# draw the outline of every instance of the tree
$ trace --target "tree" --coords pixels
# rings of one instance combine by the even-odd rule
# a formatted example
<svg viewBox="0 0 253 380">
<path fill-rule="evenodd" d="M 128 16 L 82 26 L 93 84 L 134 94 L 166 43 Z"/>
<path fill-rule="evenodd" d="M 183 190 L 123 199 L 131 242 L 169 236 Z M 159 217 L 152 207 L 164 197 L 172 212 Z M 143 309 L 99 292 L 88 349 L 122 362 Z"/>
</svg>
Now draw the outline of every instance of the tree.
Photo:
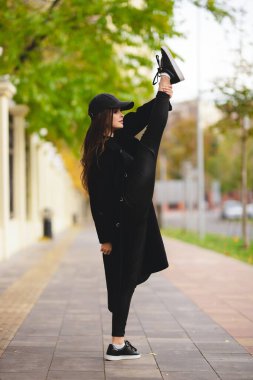
<svg viewBox="0 0 253 380">
<path fill-rule="evenodd" d="M 231 194 L 239 191 L 241 184 L 240 168 L 241 162 L 240 158 L 241 150 L 240 141 L 238 140 L 238 136 L 236 132 L 230 130 L 226 133 L 222 133 L 212 126 L 205 130 L 205 134 L 204 138 L 205 142 L 205 171 L 207 187 L 210 185 L 213 180 L 218 180 L 221 186 L 221 192 L 227 194 Z M 251 160 L 249 158 L 248 163 L 248 173 L 250 173 L 253 169 Z M 248 183 L 253 185 L 253 183 L 251 179 Z M 249 157 L 253 158 L 251 153 Z"/>
<path fill-rule="evenodd" d="M 253 124 L 251 121 L 253 118 L 253 65 L 244 58 L 244 53 L 245 47 L 243 43 L 245 39 L 243 26 L 243 18 L 245 11 L 241 8 L 239 15 L 239 24 L 238 29 L 240 33 L 240 42 L 236 58 L 236 64 L 234 65 L 235 73 L 233 77 L 217 82 L 217 87 L 220 96 L 216 103 L 217 107 L 223 112 L 224 118 L 215 126 L 222 132 L 227 134 L 230 130 L 234 130 L 241 142 L 241 195 L 243 208 L 242 227 L 242 233 L 244 245 L 246 248 L 248 245 L 247 230 L 247 216 L 246 212 L 247 196 L 247 147 L 249 138 L 253 136 Z"/>
<path fill-rule="evenodd" d="M 175 2 L 171 0 L 146 0 L 135 5 L 135 1 L 127 0 L 54 0 L 48 1 L 0 0 L 0 44 L 4 49 L 4 54 L 1 59 L 0 74 L 8 74 L 18 89 L 15 101 L 26 104 L 30 107 L 28 131 L 48 130 L 46 139 L 56 142 L 63 141 L 78 154 L 89 120 L 87 113 L 87 103 L 98 92 L 116 92 L 121 99 L 137 98 L 140 102 L 152 93 L 152 87 L 146 72 L 140 70 L 140 66 L 150 69 L 153 63 L 151 50 L 158 49 L 161 42 L 167 37 L 180 36 L 180 32 L 174 21 Z M 210 11 L 219 20 L 229 14 L 214 0 L 197 1 L 188 0 Z"/>
<path fill-rule="evenodd" d="M 220 88 L 220 90 L 225 98 L 222 102 L 217 102 L 217 106 L 223 111 L 225 116 L 223 120 L 219 122 L 215 127 L 218 128 L 224 133 L 228 133 L 229 131 L 234 129 L 237 133 L 237 137 L 241 142 L 241 170 L 238 170 L 238 175 L 241 171 L 241 196 L 243 208 L 242 227 L 242 233 L 244 245 L 246 247 L 248 246 L 247 227 L 247 215 L 246 211 L 247 197 L 247 148 L 249 138 L 253 136 L 253 130 L 252 123 L 245 121 L 252 119 L 253 113 L 253 90 L 244 86 L 240 88 L 236 87 L 235 81 L 227 82 Z"/>
<path fill-rule="evenodd" d="M 182 179 L 182 166 L 184 161 L 189 161 L 194 166 L 196 166 L 196 122 L 195 118 L 185 119 L 175 120 L 170 127 L 169 132 L 167 138 L 164 138 L 161 145 L 160 154 L 167 156 L 167 174 L 168 178 L 177 179 Z"/>
</svg>

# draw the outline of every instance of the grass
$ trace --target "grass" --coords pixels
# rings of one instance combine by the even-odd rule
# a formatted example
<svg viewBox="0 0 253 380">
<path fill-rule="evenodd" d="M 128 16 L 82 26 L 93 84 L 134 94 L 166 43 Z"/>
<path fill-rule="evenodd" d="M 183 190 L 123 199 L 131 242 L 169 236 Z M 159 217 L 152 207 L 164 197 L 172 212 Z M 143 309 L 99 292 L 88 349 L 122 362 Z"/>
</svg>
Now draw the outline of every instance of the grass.
<svg viewBox="0 0 253 380">
<path fill-rule="evenodd" d="M 170 229 L 162 229 L 161 232 L 166 236 L 178 239 L 183 241 L 189 243 L 221 253 L 226 255 L 240 260 L 252 265 L 253 263 L 253 245 L 252 241 L 248 248 L 244 248 L 242 241 L 239 237 L 235 236 L 231 237 L 226 237 L 219 235 L 211 234 L 207 234 L 204 239 L 199 238 L 197 233 L 190 231 L 186 231 L 179 229 Z"/>
</svg>

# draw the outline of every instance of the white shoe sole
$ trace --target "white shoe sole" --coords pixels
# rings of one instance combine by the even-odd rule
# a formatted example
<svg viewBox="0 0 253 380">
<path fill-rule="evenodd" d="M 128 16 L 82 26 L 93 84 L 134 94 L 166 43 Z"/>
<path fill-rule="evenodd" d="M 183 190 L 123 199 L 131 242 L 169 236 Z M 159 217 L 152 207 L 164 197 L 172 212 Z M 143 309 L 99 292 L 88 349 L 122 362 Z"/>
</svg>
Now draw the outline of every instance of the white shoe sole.
<svg viewBox="0 0 253 380">
<path fill-rule="evenodd" d="M 180 80 L 181 81 L 183 81 L 185 79 L 183 74 L 182 73 L 180 69 L 176 63 L 172 55 L 168 49 L 168 48 L 164 46 L 160 47 L 163 49 L 168 56 Z"/>
<path fill-rule="evenodd" d="M 141 357 L 140 353 L 139 355 L 125 355 L 119 356 L 107 355 L 107 354 L 103 357 L 107 360 L 111 361 L 126 360 L 131 360 L 140 358 Z"/>
</svg>

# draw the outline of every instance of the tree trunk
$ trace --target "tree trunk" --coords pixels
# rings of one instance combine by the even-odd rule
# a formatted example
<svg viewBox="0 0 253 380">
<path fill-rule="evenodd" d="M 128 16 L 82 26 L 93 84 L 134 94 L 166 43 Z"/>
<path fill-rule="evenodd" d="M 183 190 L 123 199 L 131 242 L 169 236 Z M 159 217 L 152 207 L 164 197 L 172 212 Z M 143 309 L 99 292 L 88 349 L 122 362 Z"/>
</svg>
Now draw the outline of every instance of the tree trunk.
<svg viewBox="0 0 253 380">
<path fill-rule="evenodd" d="M 246 209 L 247 201 L 247 131 L 244 125 L 244 121 L 243 119 L 242 128 L 242 161 L 241 184 L 242 210 L 243 208 L 242 219 L 242 235 L 243 245 L 246 249 L 248 246 L 247 225 L 247 213 Z"/>
</svg>

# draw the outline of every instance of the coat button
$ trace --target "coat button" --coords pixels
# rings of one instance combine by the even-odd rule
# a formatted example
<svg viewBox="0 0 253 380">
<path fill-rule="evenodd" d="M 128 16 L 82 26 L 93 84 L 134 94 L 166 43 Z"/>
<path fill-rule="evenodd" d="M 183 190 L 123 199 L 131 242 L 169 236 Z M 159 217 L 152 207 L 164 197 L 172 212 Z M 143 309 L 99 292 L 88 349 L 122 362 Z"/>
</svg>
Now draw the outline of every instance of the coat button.
<svg viewBox="0 0 253 380">
<path fill-rule="evenodd" d="M 124 200 L 122 196 L 120 198 L 120 202 L 123 202 Z"/>
<path fill-rule="evenodd" d="M 120 223 L 118 221 L 116 224 L 117 229 L 118 228 L 120 227 Z"/>
<path fill-rule="evenodd" d="M 126 178 L 128 176 L 127 173 L 124 173 L 124 177 Z"/>
</svg>

